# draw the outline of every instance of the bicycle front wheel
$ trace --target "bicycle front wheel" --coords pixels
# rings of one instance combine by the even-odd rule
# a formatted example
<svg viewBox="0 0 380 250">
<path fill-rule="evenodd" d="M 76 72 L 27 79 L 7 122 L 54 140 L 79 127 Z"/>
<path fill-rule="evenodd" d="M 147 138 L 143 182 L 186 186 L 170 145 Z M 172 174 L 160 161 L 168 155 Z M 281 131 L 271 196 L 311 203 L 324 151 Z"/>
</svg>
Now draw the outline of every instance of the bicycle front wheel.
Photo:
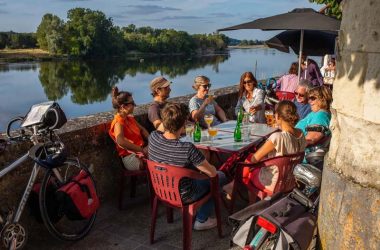
<svg viewBox="0 0 380 250">
<path fill-rule="evenodd" d="M 60 210 L 60 205 L 56 198 L 55 193 L 60 187 L 79 174 L 80 171 L 85 171 L 90 177 L 95 187 L 94 181 L 86 166 L 76 160 L 68 159 L 63 165 L 55 169 L 57 171 L 50 170 L 46 171 L 45 175 L 42 182 L 39 197 L 39 201 L 41 213 L 41 216 L 46 227 L 53 236 L 61 240 L 70 241 L 74 241 L 79 240 L 86 236 L 90 231 L 94 223 L 96 216 L 96 211 L 89 219 L 73 220 L 67 217 L 64 212 Z"/>
</svg>

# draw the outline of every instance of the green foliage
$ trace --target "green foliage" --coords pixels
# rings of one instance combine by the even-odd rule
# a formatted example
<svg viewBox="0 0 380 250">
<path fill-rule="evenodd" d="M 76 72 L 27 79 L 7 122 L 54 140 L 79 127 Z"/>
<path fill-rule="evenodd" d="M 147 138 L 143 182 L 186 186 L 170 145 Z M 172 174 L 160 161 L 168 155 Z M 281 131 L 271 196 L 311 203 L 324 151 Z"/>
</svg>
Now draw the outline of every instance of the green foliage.
<svg viewBox="0 0 380 250">
<path fill-rule="evenodd" d="M 261 45 L 265 43 L 262 41 L 260 41 L 256 39 L 257 40 L 241 40 L 239 44 L 238 45 L 242 46 L 257 45 Z"/>
<path fill-rule="evenodd" d="M 65 52 L 65 42 L 64 23 L 59 17 L 51 14 L 45 14 L 43 17 L 41 22 L 37 29 L 36 35 L 38 44 L 40 48 L 48 51 L 53 54 L 61 54 Z"/>
<path fill-rule="evenodd" d="M 0 49 L 8 48 L 11 49 L 34 48 L 36 48 L 37 44 L 36 35 L 33 33 L 17 33 L 10 31 L 12 32 L 0 32 Z"/>
<path fill-rule="evenodd" d="M 309 0 L 309 2 L 313 2 L 319 4 L 324 4 L 329 6 L 324 10 L 325 14 L 336 18 L 340 20 L 341 20 L 342 16 L 342 12 L 341 10 L 340 3 L 343 1 L 341 0 Z"/>
</svg>

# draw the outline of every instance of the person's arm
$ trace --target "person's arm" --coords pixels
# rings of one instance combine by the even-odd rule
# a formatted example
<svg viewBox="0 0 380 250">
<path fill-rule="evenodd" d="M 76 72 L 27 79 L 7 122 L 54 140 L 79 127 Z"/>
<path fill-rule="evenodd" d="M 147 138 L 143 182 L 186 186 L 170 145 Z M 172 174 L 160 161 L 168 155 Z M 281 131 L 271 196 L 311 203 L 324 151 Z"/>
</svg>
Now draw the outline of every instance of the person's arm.
<svg viewBox="0 0 380 250">
<path fill-rule="evenodd" d="M 263 107 L 262 107 L 264 103 L 265 94 L 263 90 L 258 90 L 257 92 L 256 90 L 254 104 L 250 109 L 249 111 L 251 114 L 255 114 L 258 111 L 263 109 Z"/>
<path fill-rule="evenodd" d="M 140 129 L 141 133 L 144 138 L 144 139 L 148 140 L 149 134 L 149 132 L 140 124 L 136 121 L 137 124 Z"/>
<path fill-rule="evenodd" d="M 217 173 L 216 168 L 205 159 L 201 164 L 199 164 L 196 168 L 205 174 L 210 177 L 213 177 L 217 175 Z"/>
<path fill-rule="evenodd" d="M 211 97 L 207 97 L 199 107 L 198 109 L 195 109 L 196 104 L 194 99 L 193 103 L 192 104 L 192 100 L 189 105 L 192 111 L 191 112 L 192 119 L 195 121 L 198 121 L 202 119 L 204 115 L 205 110 L 208 104 L 210 104 L 213 100 L 213 98 Z"/>
<path fill-rule="evenodd" d="M 124 137 L 123 125 L 119 123 L 116 123 L 114 129 L 116 143 L 121 147 L 125 149 L 130 150 L 136 152 L 143 152 L 143 148 L 130 142 L 127 138 Z"/>
<path fill-rule="evenodd" d="M 226 122 L 228 120 L 224 111 L 219 105 L 215 103 L 214 106 L 217 117 L 223 122 Z"/>
<path fill-rule="evenodd" d="M 151 123 L 152 123 L 155 129 L 160 131 L 163 132 L 164 132 L 164 128 L 162 122 L 162 121 L 159 114 L 160 112 L 159 108 L 156 104 L 152 104 L 149 108 L 148 113 L 148 118 Z"/>
<path fill-rule="evenodd" d="M 256 163 L 258 162 L 266 156 L 272 151 L 275 149 L 275 145 L 269 140 L 267 140 L 264 144 L 264 145 L 259 148 L 255 154 L 254 152 L 254 154 L 250 160 L 252 163 Z"/>
<path fill-rule="evenodd" d="M 307 146 L 317 144 L 315 143 L 319 143 L 317 142 L 324 137 L 324 134 L 320 132 L 309 131 L 305 137 L 306 139 Z"/>
</svg>

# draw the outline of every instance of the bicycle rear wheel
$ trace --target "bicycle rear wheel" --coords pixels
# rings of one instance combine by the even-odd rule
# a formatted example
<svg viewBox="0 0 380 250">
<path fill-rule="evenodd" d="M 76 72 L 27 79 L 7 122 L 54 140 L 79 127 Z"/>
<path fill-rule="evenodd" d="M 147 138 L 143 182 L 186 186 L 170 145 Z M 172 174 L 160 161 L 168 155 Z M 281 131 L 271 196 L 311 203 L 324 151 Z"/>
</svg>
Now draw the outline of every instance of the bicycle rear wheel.
<svg viewBox="0 0 380 250">
<path fill-rule="evenodd" d="M 73 177 L 79 174 L 80 171 L 84 171 L 88 173 L 95 187 L 94 181 L 86 166 L 85 166 L 78 161 L 71 159 L 67 159 L 64 164 L 56 169 L 59 173 L 61 180 L 57 177 L 53 170 L 47 170 L 42 182 L 39 197 L 39 201 L 41 212 L 41 216 L 46 227 L 53 236 L 61 240 L 70 241 L 74 241 L 79 240 L 86 236 L 90 231 L 94 223 L 96 216 L 96 211 L 89 219 L 75 220 L 69 219 L 59 208 L 59 204 L 55 197 L 55 191 L 59 189 L 62 185 L 66 183 Z"/>
</svg>

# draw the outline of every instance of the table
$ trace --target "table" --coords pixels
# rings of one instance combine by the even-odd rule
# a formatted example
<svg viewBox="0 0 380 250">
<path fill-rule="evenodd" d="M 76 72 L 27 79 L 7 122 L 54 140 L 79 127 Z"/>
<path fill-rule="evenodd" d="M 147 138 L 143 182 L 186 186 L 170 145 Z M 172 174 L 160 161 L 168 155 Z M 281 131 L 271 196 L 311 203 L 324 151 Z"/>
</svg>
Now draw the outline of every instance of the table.
<svg viewBox="0 0 380 250">
<path fill-rule="evenodd" d="M 249 148 L 253 146 L 257 145 L 264 139 L 274 132 L 278 130 L 277 128 L 272 128 L 265 124 L 255 123 L 250 123 L 247 125 L 241 125 L 242 137 L 242 142 L 235 142 L 233 136 L 236 125 L 236 120 L 232 120 L 220 124 L 216 126 L 219 130 L 217 136 L 215 136 L 212 145 L 207 130 L 202 130 L 202 137 L 201 142 L 194 142 L 191 140 L 197 148 L 213 151 L 227 153 L 237 153 L 243 152 Z M 185 138 L 184 138 L 183 140 L 189 140 Z"/>
</svg>

